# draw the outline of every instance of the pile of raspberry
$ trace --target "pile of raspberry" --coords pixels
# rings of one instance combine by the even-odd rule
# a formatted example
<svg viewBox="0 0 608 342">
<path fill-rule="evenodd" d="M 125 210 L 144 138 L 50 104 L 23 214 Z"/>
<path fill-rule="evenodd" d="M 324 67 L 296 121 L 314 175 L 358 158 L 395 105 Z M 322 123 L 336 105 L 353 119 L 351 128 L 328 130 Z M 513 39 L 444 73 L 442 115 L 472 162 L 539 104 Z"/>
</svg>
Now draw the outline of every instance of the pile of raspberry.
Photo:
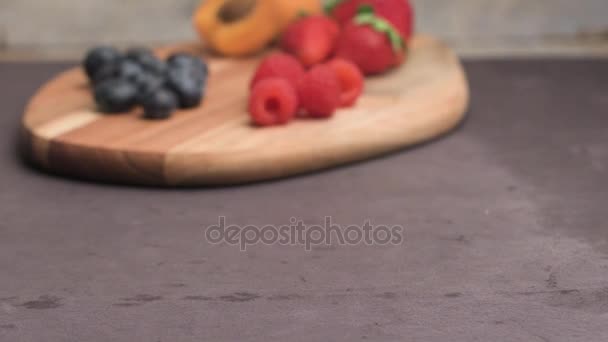
<svg viewBox="0 0 608 342">
<path fill-rule="evenodd" d="M 284 125 L 297 117 L 328 118 L 334 115 L 338 108 L 353 106 L 363 91 L 364 77 L 357 65 L 346 59 L 336 58 L 326 61 L 327 57 L 331 52 L 333 41 L 324 46 L 320 37 L 331 41 L 339 29 L 334 21 L 324 18 L 314 18 L 315 22 L 308 20 L 304 29 L 295 26 L 284 33 L 280 46 L 286 52 L 275 52 L 264 59 L 259 66 L 250 84 L 251 91 L 249 103 L 249 112 L 254 123 L 261 126 Z M 304 42 L 308 39 L 315 41 L 309 50 Z"/>
</svg>

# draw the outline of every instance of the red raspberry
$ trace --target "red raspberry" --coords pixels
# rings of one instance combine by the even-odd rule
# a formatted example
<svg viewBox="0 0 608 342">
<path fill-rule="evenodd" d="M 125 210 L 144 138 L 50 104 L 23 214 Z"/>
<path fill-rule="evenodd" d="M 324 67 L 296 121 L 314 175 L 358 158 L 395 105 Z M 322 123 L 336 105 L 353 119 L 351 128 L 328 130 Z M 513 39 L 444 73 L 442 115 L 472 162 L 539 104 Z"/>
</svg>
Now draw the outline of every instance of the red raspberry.
<svg viewBox="0 0 608 342">
<path fill-rule="evenodd" d="M 258 68 L 250 83 L 250 88 L 253 88 L 258 81 L 272 77 L 277 77 L 286 79 L 295 89 L 300 78 L 304 76 L 305 72 L 304 68 L 298 60 L 292 56 L 288 54 L 280 52 L 277 52 L 270 55 L 263 60 L 258 67 Z"/>
<path fill-rule="evenodd" d="M 308 71 L 299 84 L 298 89 L 298 96 L 300 100 L 300 106 L 311 116 L 321 118 L 332 116 L 339 105 L 340 101 L 340 84 L 336 75 L 332 68 L 326 65 L 317 65 Z"/>
<path fill-rule="evenodd" d="M 249 107 L 250 114 L 254 122 L 258 125 L 263 126 L 278 125 L 287 123 L 294 117 L 298 106 L 298 101 L 296 92 L 291 84 L 285 79 L 275 77 L 273 78 L 267 78 L 256 83 L 250 96 Z"/>
<path fill-rule="evenodd" d="M 333 69 L 337 77 L 341 87 L 340 100 L 340 106 L 347 107 L 353 106 L 362 93 L 364 85 L 364 77 L 358 67 L 353 63 L 344 59 L 336 58 L 326 64 Z"/>
</svg>

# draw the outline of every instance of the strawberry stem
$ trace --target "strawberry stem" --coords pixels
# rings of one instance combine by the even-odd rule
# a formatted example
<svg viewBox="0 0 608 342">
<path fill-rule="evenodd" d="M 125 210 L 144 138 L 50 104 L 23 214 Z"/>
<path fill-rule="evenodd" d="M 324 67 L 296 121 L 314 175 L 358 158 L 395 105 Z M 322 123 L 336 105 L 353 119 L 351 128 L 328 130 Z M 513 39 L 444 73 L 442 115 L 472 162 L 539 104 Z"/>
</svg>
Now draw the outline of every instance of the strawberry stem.
<svg viewBox="0 0 608 342">
<path fill-rule="evenodd" d="M 376 15 L 373 8 L 366 4 L 359 6 L 357 13 L 358 13 L 354 20 L 358 25 L 369 25 L 376 31 L 385 34 L 388 38 L 394 51 L 398 54 L 405 49 L 405 44 L 402 37 L 390 22 Z"/>
<path fill-rule="evenodd" d="M 374 9 L 371 5 L 367 4 L 363 4 L 359 6 L 357 10 L 357 15 L 374 15 L 375 13 Z"/>
</svg>

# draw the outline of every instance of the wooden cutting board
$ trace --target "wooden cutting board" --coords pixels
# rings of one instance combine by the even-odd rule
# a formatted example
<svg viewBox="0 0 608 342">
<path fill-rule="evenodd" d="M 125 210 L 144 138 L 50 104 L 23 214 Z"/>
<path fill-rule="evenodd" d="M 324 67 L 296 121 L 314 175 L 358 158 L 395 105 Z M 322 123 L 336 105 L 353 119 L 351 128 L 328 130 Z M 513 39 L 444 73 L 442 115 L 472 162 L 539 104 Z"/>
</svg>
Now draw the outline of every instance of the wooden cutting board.
<svg viewBox="0 0 608 342">
<path fill-rule="evenodd" d="M 246 110 L 249 80 L 259 59 L 234 60 L 209 57 L 210 75 L 205 103 L 197 109 L 179 112 L 167 121 L 148 121 L 141 118 L 141 110 L 123 115 L 103 115 L 96 112 L 94 102 L 83 72 L 78 68 L 66 71 L 42 87 L 27 106 L 23 119 L 26 153 L 35 164 L 54 173 L 93 180 L 138 184 L 173 186 L 222 185 L 273 179 L 303 173 L 366 159 L 434 138 L 451 130 L 463 119 L 469 100 L 468 86 L 461 64 L 453 52 L 442 43 L 428 36 L 416 36 L 411 43 L 409 59 L 402 67 L 388 74 L 367 79 L 365 92 L 355 108 L 341 110 L 330 120 L 299 119 L 286 126 L 260 129 L 251 125 Z M 158 51 L 162 55 L 178 50 L 202 53 L 197 45 L 182 45 Z"/>
</svg>

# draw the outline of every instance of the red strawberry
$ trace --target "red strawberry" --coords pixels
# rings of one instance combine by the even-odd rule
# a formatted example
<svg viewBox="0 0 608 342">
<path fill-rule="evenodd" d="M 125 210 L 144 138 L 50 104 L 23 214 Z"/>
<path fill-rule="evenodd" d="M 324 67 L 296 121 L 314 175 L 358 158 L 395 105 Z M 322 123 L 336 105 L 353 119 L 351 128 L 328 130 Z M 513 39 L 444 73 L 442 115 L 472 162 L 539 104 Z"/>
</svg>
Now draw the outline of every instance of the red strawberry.
<svg viewBox="0 0 608 342">
<path fill-rule="evenodd" d="M 326 60 L 332 54 L 335 44 L 335 42 L 339 34 L 339 27 L 335 21 L 325 16 L 309 16 L 301 19 L 290 25 L 283 34 L 281 40 L 280 45 L 283 50 L 292 54 L 299 59 L 304 66 L 308 67 Z"/>
<path fill-rule="evenodd" d="M 286 79 L 295 89 L 301 77 L 304 77 L 305 71 L 300 62 L 292 56 L 288 54 L 280 52 L 277 52 L 270 55 L 263 60 L 258 67 L 258 68 L 250 83 L 250 88 L 253 88 L 258 81 L 271 77 L 277 77 Z"/>
<path fill-rule="evenodd" d="M 329 0 L 326 2 L 325 9 L 326 13 L 335 19 L 342 26 L 349 22 L 356 14 L 358 9 L 363 2 L 360 0 Z"/>
<path fill-rule="evenodd" d="M 405 44 L 402 38 L 390 23 L 369 11 L 369 8 L 362 8 L 357 16 L 348 24 L 344 27 L 336 46 L 336 56 L 349 60 L 355 63 L 365 75 L 378 74 L 398 65 L 403 61 L 405 54 Z"/>
<path fill-rule="evenodd" d="M 341 25 L 345 25 L 350 22 L 352 18 L 356 16 L 358 10 L 361 5 L 368 5 L 372 7 L 377 15 L 384 18 L 392 24 L 399 32 L 406 41 L 410 39 L 413 33 L 414 19 L 414 10 L 409 0 L 331 0 L 326 8 L 328 13 L 338 21 Z"/>
<path fill-rule="evenodd" d="M 357 66 L 351 62 L 337 57 L 326 64 L 333 69 L 339 81 L 341 89 L 340 98 L 340 106 L 347 107 L 354 105 L 356 101 L 362 93 L 364 85 L 364 78 L 361 72 Z"/>
<path fill-rule="evenodd" d="M 249 107 L 249 112 L 253 120 L 257 125 L 266 126 L 284 124 L 290 121 L 295 115 L 298 106 L 297 93 L 289 82 L 282 78 L 267 78 L 256 83 L 250 96 Z"/>
<path fill-rule="evenodd" d="M 332 68 L 323 64 L 315 66 L 309 70 L 299 84 L 298 89 L 298 96 L 300 100 L 300 106 L 305 110 L 307 114 L 313 117 L 322 118 L 332 116 L 339 105 L 340 101 L 340 84 L 336 75 Z"/>
</svg>

